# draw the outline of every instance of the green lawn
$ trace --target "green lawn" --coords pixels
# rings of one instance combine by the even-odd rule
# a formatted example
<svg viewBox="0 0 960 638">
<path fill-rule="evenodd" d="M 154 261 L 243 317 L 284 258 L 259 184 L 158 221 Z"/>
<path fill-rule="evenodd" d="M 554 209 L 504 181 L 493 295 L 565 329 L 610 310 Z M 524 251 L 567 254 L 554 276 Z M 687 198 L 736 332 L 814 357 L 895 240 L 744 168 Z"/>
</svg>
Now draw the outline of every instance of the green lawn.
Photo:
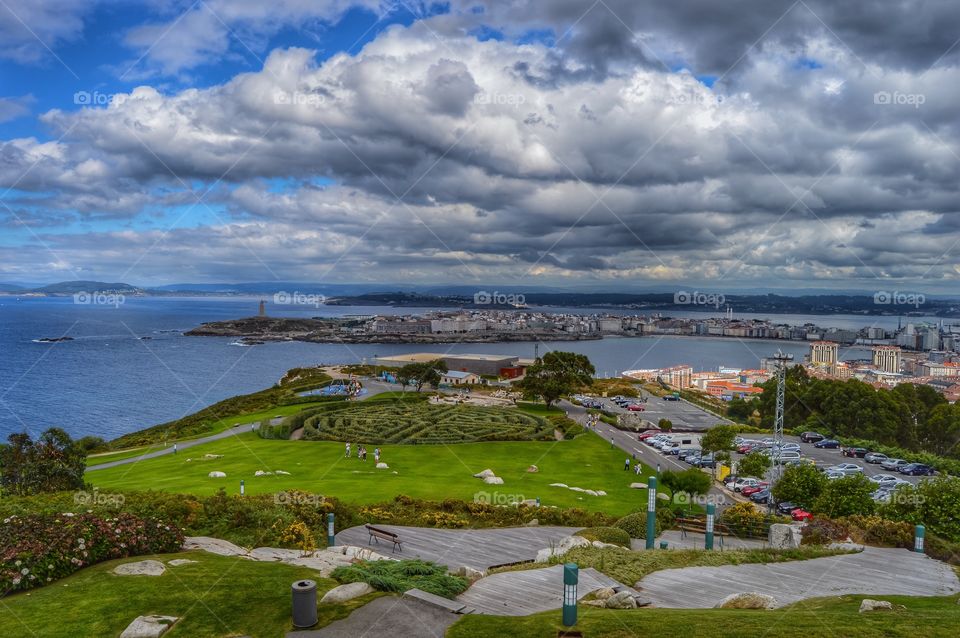
<svg viewBox="0 0 960 638">
<path fill-rule="evenodd" d="M 577 625 L 573 629 L 592 638 L 624 638 L 672 636 L 715 638 L 834 638 L 852 636 L 868 638 L 952 638 L 960 634 L 960 609 L 956 596 L 941 598 L 917 598 L 893 596 L 845 596 L 804 601 L 780 610 L 689 610 L 643 609 L 627 611 L 603 610 L 580 606 Z M 446 638 L 497 638 L 508 635 L 512 638 L 554 638 L 562 628 L 560 610 L 521 618 L 480 615 L 465 616 L 448 630 Z M 878 598 L 906 606 L 907 610 L 858 614 L 859 603 L 864 597 Z"/>
<path fill-rule="evenodd" d="M 279 406 L 263 411 L 247 414 L 228 416 L 213 422 L 210 430 L 193 436 L 182 437 L 175 440 L 186 441 L 213 435 L 239 424 L 255 423 L 269 418 L 280 416 L 289 416 L 306 409 L 323 405 L 323 402 L 310 402 L 299 404 Z M 170 440 L 167 445 L 161 444 L 124 449 L 114 452 L 93 454 L 87 457 L 89 467 L 90 466 L 133 457 L 171 446 L 174 440 Z"/>
<path fill-rule="evenodd" d="M 316 572 L 279 563 L 256 562 L 234 557 L 225 557 L 199 552 L 191 552 L 113 561 L 91 567 L 45 587 L 3 598 L 0 602 L 0 636 L 41 636 L 45 638 L 72 638 L 80 636 L 117 636 L 136 616 L 154 614 L 178 616 L 182 619 L 165 636 L 172 638 L 214 638 L 246 635 L 256 638 L 278 638 L 293 629 L 290 623 L 290 584 L 304 578 L 317 579 L 319 595 L 337 585 L 334 580 L 316 578 Z M 198 563 L 168 568 L 163 576 L 116 576 L 110 572 L 119 563 L 152 558 L 165 562 L 175 558 L 190 558 Z M 376 593 L 342 605 L 318 606 L 322 625 L 347 616 L 350 611 L 374 598 Z"/>
<path fill-rule="evenodd" d="M 371 445 L 367 462 L 356 460 L 356 442 L 350 459 L 343 458 L 343 443 L 326 442 L 263 440 L 251 432 L 239 436 L 200 445 L 173 455 L 87 473 L 86 479 L 103 492 L 112 489 L 156 489 L 182 493 L 210 494 L 223 487 L 230 493 L 238 493 L 240 479 L 244 479 L 248 493 L 274 493 L 295 488 L 335 497 L 351 503 L 364 504 L 389 500 L 398 494 L 433 500 L 451 498 L 472 501 L 478 492 L 539 498 L 544 506 L 574 507 L 620 515 L 645 507 L 647 491 L 628 488 L 638 477 L 622 470 L 625 454 L 591 433 L 572 440 L 543 442 L 495 442 L 446 445 L 381 445 L 389 470 L 375 470 Z M 504 485 L 488 485 L 471 475 L 488 468 L 504 479 Z M 563 488 L 549 486 L 552 482 L 607 492 L 607 496 L 591 496 Z M 256 470 L 285 470 L 292 475 L 253 477 Z M 215 470 L 227 473 L 227 479 L 208 479 L 208 473 Z M 199 461 L 204 454 L 223 454 L 222 459 Z M 526 472 L 529 465 L 538 465 L 538 473 Z M 651 475 L 647 467 L 642 476 Z"/>
</svg>

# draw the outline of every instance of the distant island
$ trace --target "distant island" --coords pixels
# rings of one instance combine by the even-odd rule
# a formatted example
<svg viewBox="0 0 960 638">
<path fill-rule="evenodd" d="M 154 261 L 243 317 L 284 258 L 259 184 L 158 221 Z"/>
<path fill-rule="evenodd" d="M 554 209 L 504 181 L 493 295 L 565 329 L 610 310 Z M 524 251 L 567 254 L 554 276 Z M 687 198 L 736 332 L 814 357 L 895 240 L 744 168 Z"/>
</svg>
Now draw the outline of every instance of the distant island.
<svg viewBox="0 0 960 638">
<path fill-rule="evenodd" d="M 558 329 L 531 329 L 506 332 L 425 333 L 403 332 L 389 333 L 369 331 L 369 321 L 356 319 L 314 318 L 278 318 L 266 316 L 257 316 L 240 319 L 205 323 L 183 334 L 187 336 L 208 336 L 237 338 L 240 345 L 253 345 L 273 341 L 297 341 L 321 343 L 382 344 L 430 344 L 507 342 L 596 340 L 602 338 L 600 334 L 569 333 Z"/>
</svg>

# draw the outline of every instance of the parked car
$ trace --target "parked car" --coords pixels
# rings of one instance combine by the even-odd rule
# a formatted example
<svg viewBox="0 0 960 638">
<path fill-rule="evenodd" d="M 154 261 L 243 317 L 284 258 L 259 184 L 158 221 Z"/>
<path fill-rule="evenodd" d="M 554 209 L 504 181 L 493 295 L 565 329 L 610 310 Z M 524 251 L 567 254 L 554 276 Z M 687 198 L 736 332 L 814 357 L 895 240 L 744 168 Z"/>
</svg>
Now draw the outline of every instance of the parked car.
<svg viewBox="0 0 960 638">
<path fill-rule="evenodd" d="M 878 474 L 873 476 L 868 479 L 880 486 L 891 485 L 895 485 L 903 481 L 899 477 L 889 474 Z"/>
<path fill-rule="evenodd" d="M 749 487 L 753 487 L 761 485 L 762 482 L 758 479 L 754 478 L 742 478 L 735 482 L 732 489 L 736 492 L 742 492 L 743 489 Z M 763 485 L 767 485 L 764 482 Z"/>
<path fill-rule="evenodd" d="M 741 493 L 745 496 L 751 496 L 757 492 L 766 490 L 770 487 L 768 482 L 759 482 L 755 485 L 741 488 Z"/>
<path fill-rule="evenodd" d="M 680 401 L 680 397 L 672 394 L 670 395 L 665 395 L 663 398 L 664 401 Z"/>
<path fill-rule="evenodd" d="M 889 458 L 881 463 L 881 468 L 892 471 L 898 471 L 900 467 L 902 467 L 909 464 L 909 462 L 902 459 Z"/>
<path fill-rule="evenodd" d="M 815 443 L 823 440 L 827 438 L 817 432 L 809 431 L 801 434 L 800 438 L 802 442 L 807 443 Z"/>
<path fill-rule="evenodd" d="M 851 463 L 842 463 L 827 468 L 826 472 L 833 472 L 840 473 L 844 475 L 848 475 L 859 474 L 863 472 L 863 468 L 861 466 Z"/>
<path fill-rule="evenodd" d="M 764 504 L 768 503 L 771 497 L 771 493 L 769 489 L 764 489 L 751 494 L 750 497 L 751 501 L 756 502 L 754 503 Z"/>
<path fill-rule="evenodd" d="M 836 471 L 831 471 L 829 470 L 824 473 L 825 477 L 829 480 L 834 480 L 844 478 L 846 474 Z"/>
<path fill-rule="evenodd" d="M 712 454 L 707 454 L 709 455 L 699 457 L 695 465 L 702 468 L 712 468 L 716 467 L 716 462 Z"/>
<path fill-rule="evenodd" d="M 693 453 L 682 459 L 687 463 L 693 466 L 698 466 L 699 462 L 701 458 L 701 453 Z"/>
<path fill-rule="evenodd" d="M 838 440 L 832 439 L 822 439 L 813 444 L 815 448 L 824 449 L 837 449 L 841 446 Z"/>
<path fill-rule="evenodd" d="M 796 451 L 800 451 L 800 445 L 796 443 L 791 443 L 789 442 L 784 444 L 779 448 L 783 451 L 789 451 L 791 450 Z"/>
<path fill-rule="evenodd" d="M 636 437 L 640 441 L 646 441 L 660 433 L 656 431 L 648 431 L 640 434 Z"/>
<path fill-rule="evenodd" d="M 679 460 L 685 460 L 691 456 L 700 456 L 701 452 L 701 448 L 681 448 L 677 455 Z"/>
<path fill-rule="evenodd" d="M 794 521 L 800 522 L 807 521 L 813 519 L 812 513 L 801 508 L 797 508 L 791 512 L 791 516 Z"/>
<path fill-rule="evenodd" d="M 784 501 L 777 505 L 776 510 L 781 514 L 786 515 L 790 514 L 793 510 L 798 509 L 798 506 L 793 503 L 788 501 Z"/>
<path fill-rule="evenodd" d="M 759 441 L 743 441 L 737 446 L 736 451 L 742 454 L 748 454 L 759 445 Z"/>
<path fill-rule="evenodd" d="M 790 450 L 784 450 L 786 451 L 775 452 L 770 456 L 775 460 L 779 459 L 780 464 L 790 461 L 799 461 L 801 457 L 800 451 Z"/>
<path fill-rule="evenodd" d="M 862 457 L 866 463 L 879 464 L 888 459 L 889 457 L 881 453 L 875 452 L 871 452 Z"/>
<path fill-rule="evenodd" d="M 644 411 L 646 407 L 642 404 L 641 404 L 632 403 L 626 406 L 627 411 Z"/>
<path fill-rule="evenodd" d="M 898 470 L 901 474 L 915 476 L 931 476 L 936 474 L 936 470 L 928 465 L 920 463 L 912 463 L 899 468 Z"/>
<path fill-rule="evenodd" d="M 851 458 L 863 458 L 869 453 L 868 449 L 860 447 L 851 447 L 849 448 L 844 448 L 841 453 L 844 456 Z"/>
</svg>

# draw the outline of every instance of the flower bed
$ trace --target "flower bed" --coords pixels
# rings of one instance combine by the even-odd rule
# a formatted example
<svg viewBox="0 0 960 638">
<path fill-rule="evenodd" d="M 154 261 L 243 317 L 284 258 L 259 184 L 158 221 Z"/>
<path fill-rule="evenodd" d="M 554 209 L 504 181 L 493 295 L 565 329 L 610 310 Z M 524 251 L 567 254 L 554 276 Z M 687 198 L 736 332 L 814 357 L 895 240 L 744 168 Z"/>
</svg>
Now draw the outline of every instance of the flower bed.
<svg viewBox="0 0 960 638">
<path fill-rule="evenodd" d="M 141 518 L 130 514 L 122 514 L 109 518 L 90 513 L 65 513 L 57 515 L 12 516 L 3 520 L 0 526 L 0 595 L 41 586 L 67 576 L 84 567 L 107 560 L 141 555 L 179 551 L 183 543 L 183 535 L 178 528 L 157 520 Z"/>
</svg>

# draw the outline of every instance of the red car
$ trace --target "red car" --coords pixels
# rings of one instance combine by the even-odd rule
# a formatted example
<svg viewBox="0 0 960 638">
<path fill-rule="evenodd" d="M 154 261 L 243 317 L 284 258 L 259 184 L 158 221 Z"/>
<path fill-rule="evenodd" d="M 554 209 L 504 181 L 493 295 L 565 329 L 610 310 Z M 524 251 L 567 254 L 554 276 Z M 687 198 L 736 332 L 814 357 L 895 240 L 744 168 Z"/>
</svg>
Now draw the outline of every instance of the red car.
<svg viewBox="0 0 960 638">
<path fill-rule="evenodd" d="M 640 404 L 630 404 L 627 408 L 628 411 L 644 411 L 646 407 Z"/>
<path fill-rule="evenodd" d="M 755 444 L 750 443 L 744 444 L 737 447 L 737 452 L 741 454 L 747 454 L 751 452 Z"/>
<path fill-rule="evenodd" d="M 809 512 L 801 508 L 797 508 L 791 512 L 792 520 L 800 522 L 810 520 L 813 518 L 813 515 Z"/>
<path fill-rule="evenodd" d="M 650 438 L 660 433 L 659 431 L 649 431 L 640 434 L 636 437 L 640 441 L 645 441 Z"/>
<path fill-rule="evenodd" d="M 750 496 L 750 495 L 768 488 L 770 483 L 766 482 L 762 482 L 757 485 L 749 487 L 745 487 L 741 489 L 741 494 L 745 496 Z"/>
</svg>

